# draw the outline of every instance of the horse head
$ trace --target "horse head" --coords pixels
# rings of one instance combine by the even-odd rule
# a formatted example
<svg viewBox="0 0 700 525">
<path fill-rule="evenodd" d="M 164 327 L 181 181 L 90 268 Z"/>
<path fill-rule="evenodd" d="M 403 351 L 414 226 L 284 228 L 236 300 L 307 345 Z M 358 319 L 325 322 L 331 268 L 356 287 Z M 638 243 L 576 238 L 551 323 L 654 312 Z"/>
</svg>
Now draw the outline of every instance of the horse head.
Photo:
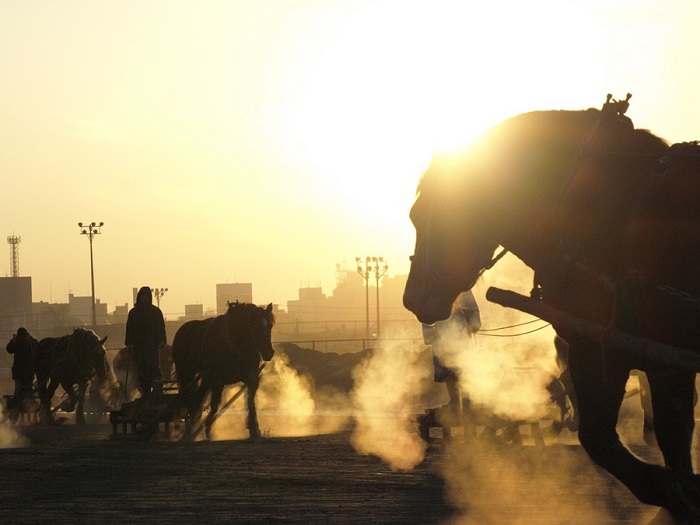
<svg viewBox="0 0 700 525">
<path fill-rule="evenodd" d="M 106 357 L 106 350 L 104 346 L 108 336 L 100 339 L 93 330 L 78 328 L 73 331 L 73 345 L 77 355 L 82 361 L 82 365 L 94 369 L 98 379 L 102 381 L 108 380 L 111 369 Z"/>
<path fill-rule="evenodd" d="M 464 157 L 458 162 L 435 158 L 421 180 L 410 216 L 416 231 L 416 241 L 403 299 L 405 307 L 414 313 L 420 321 L 429 324 L 449 317 L 454 300 L 463 291 L 471 289 L 482 271 L 489 263 L 497 245 L 488 234 L 491 230 L 486 211 L 479 203 L 478 195 L 469 195 L 469 189 L 454 174 L 462 175 L 467 169 Z"/>
<path fill-rule="evenodd" d="M 271 339 L 271 333 L 275 320 L 271 303 L 265 308 L 251 304 L 250 303 L 229 303 L 229 307 L 225 315 L 226 321 L 226 328 L 229 338 L 242 344 L 258 353 L 263 360 L 270 361 L 274 355 L 274 350 Z"/>
<path fill-rule="evenodd" d="M 450 316 L 452 303 L 459 293 L 472 288 L 481 273 L 496 263 L 493 254 L 499 245 L 509 250 L 534 269 L 541 265 L 550 248 L 562 238 L 556 221 L 552 219 L 556 206 L 580 160 L 581 152 L 609 147 L 612 141 L 627 137 L 629 133 L 625 123 L 601 126 L 595 123 L 608 122 L 600 110 L 579 111 L 537 111 L 518 115 L 493 128 L 463 153 L 447 156 L 435 156 L 420 182 L 410 216 L 416 230 L 416 244 L 404 295 L 404 305 L 424 323 L 432 323 Z"/>
</svg>

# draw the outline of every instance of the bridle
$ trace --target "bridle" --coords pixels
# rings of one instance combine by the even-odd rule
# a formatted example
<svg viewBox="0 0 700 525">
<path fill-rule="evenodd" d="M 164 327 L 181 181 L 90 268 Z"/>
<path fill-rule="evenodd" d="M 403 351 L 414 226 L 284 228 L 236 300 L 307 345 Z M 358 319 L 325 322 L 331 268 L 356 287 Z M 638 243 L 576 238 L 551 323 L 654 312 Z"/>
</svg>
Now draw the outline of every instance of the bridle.
<svg viewBox="0 0 700 525">
<path fill-rule="evenodd" d="M 461 291 L 468 289 L 488 270 L 492 268 L 502 258 L 507 254 L 509 250 L 502 246 L 498 252 L 488 258 L 488 261 L 479 268 L 470 287 L 465 284 L 461 285 L 454 282 L 449 282 L 435 272 L 430 264 L 425 259 L 422 270 L 423 277 L 429 288 L 438 291 L 438 293 L 450 291 L 453 288 L 460 288 L 465 287 Z M 427 226 L 433 223 L 432 211 L 434 203 L 432 201 L 433 197 L 431 195 L 430 210 L 427 216 L 426 225 L 416 245 L 415 253 L 409 257 L 409 262 L 413 263 L 427 236 Z M 480 244 L 488 245 L 489 243 L 482 241 Z M 491 254 L 494 254 L 494 250 L 489 250 Z M 484 257 L 478 257 L 481 259 L 487 259 Z"/>
</svg>

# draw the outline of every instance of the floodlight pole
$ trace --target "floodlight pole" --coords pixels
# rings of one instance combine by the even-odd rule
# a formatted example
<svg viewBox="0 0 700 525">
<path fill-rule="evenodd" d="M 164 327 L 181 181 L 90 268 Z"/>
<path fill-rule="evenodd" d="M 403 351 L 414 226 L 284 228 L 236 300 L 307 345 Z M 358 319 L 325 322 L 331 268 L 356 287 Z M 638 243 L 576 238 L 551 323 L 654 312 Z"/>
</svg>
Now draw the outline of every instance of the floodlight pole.
<svg viewBox="0 0 700 525">
<path fill-rule="evenodd" d="M 366 335 L 366 339 L 369 339 L 369 283 L 370 273 L 372 269 L 371 264 L 370 266 L 371 257 L 367 256 L 364 260 L 359 257 L 356 257 L 357 268 L 357 272 L 362 276 L 365 282 L 366 294 Z M 364 268 L 362 267 L 362 263 L 364 263 Z"/>
<path fill-rule="evenodd" d="M 156 289 L 152 289 L 153 294 L 156 299 L 158 309 L 159 307 L 160 309 L 160 300 L 163 296 L 168 290 L 168 288 L 154 288 Z"/>
<path fill-rule="evenodd" d="M 85 224 L 79 221 L 78 225 L 81 231 L 80 234 L 88 236 L 90 247 L 91 286 L 92 294 L 92 327 L 97 327 L 96 318 L 95 290 L 94 273 L 93 248 L 93 242 L 94 236 L 101 233 L 100 229 L 105 224 L 102 222 L 97 223 L 92 221 L 90 224 Z"/>
<path fill-rule="evenodd" d="M 379 295 L 379 281 L 388 269 L 388 265 L 383 257 L 373 257 L 367 256 L 364 260 L 360 257 L 356 257 L 357 268 L 357 272 L 362 276 L 365 281 L 366 293 L 366 338 L 369 339 L 369 281 L 371 273 L 374 272 L 376 287 L 376 295 L 377 319 L 376 334 L 379 338 L 380 330 L 380 318 Z"/>
<path fill-rule="evenodd" d="M 380 316 L 379 293 L 379 282 L 381 277 L 385 274 L 388 269 L 388 264 L 385 262 L 383 257 L 372 257 L 372 262 L 374 263 L 374 267 L 376 286 L 376 306 L 377 310 L 376 314 L 377 322 L 377 338 L 380 334 Z"/>
</svg>

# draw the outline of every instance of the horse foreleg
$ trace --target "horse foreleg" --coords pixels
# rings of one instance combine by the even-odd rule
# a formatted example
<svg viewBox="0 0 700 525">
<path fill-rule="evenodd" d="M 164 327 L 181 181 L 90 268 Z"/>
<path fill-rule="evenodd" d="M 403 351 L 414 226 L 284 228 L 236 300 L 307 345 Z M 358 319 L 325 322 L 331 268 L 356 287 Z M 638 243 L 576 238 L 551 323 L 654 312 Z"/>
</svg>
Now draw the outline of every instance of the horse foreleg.
<svg viewBox="0 0 700 525">
<path fill-rule="evenodd" d="M 60 386 L 64 389 L 65 393 L 68 397 L 68 399 L 61 403 L 60 407 L 62 411 L 69 412 L 73 412 L 79 399 L 72 384 L 66 381 L 61 381 Z"/>
<path fill-rule="evenodd" d="M 202 416 L 204 402 L 209 391 L 210 387 L 206 382 L 202 381 L 199 385 L 192 384 L 187 391 L 185 400 L 190 418 L 189 426 L 187 428 L 187 435 L 191 438 L 195 438 L 201 428 L 200 424 Z"/>
<path fill-rule="evenodd" d="M 179 391 L 179 395 L 182 403 L 186 409 L 191 420 L 194 417 L 199 407 L 197 402 L 198 390 L 198 385 L 194 374 L 181 370 L 178 379 Z"/>
<path fill-rule="evenodd" d="M 217 384 L 211 388 L 210 411 L 205 421 L 204 427 L 206 438 L 211 439 L 211 428 L 217 417 L 222 395 L 223 385 Z"/>
<path fill-rule="evenodd" d="M 49 424 L 53 422 L 53 416 L 51 408 L 51 402 L 55 388 L 49 393 L 50 378 L 38 381 L 38 391 L 40 403 L 40 411 L 39 418 L 42 423 Z"/>
<path fill-rule="evenodd" d="M 77 387 L 77 393 L 73 395 L 75 395 L 77 399 L 76 414 L 76 424 L 84 425 L 86 423 L 84 411 L 84 407 L 85 395 L 87 387 L 87 383 L 79 383 Z"/>
<path fill-rule="evenodd" d="M 680 372 L 669 374 L 652 370 L 647 375 L 651 392 L 651 401 L 653 413 L 653 425 L 658 445 L 663 454 L 666 466 L 672 470 L 688 474 L 693 474 L 691 450 L 694 428 L 694 400 L 695 372 Z"/>
<path fill-rule="evenodd" d="M 700 495 L 697 491 L 698 482 L 687 475 L 680 475 L 662 467 L 644 462 L 635 456 L 622 444 L 616 431 L 617 420 L 630 369 L 611 356 L 603 357 L 599 344 L 578 344 L 570 344 L 569 367 L 574 387 L 578 397 L 579 419 L 579 441 L 592 460 L 616 477 L 643 503 L 666 508 L 678 516 L 700 518 Z"/>
<path fill-rule="evenodd" d="M 257 417 L 257 412 L 256 408 L 255 397 L 259 384 L 258 378 L 256 376 L 256 380 L 248 383 L 247 388 L 246 396 L 248 413 L 247 418 L 247 427 L 249 431 L 249 439 L 253 440 L 261 438 L 261 435 Z"/>
</svg>

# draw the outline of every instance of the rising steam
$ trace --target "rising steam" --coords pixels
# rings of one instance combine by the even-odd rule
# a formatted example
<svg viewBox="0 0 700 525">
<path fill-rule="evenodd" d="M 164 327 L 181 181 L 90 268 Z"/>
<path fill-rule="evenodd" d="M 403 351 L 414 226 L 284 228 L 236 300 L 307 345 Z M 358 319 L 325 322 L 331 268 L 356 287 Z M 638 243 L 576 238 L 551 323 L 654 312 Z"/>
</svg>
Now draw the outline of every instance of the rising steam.
<svg viewBox="0 0 700 525">
<path fill-rule="evenodd" d="M 18 433 L 12 424 L 10 420 L 5 417 L 4 412 L 4 407 L 0 403 L 0 448 L 19 448 L 27 446 L 28 442 L 27 438 Z"/>
<path fill-rule="evenodd" d="M 259 425 L 264 436 L 271 437 L 285 437 L 314 435 L 336 432 L 347 425 L 348 415 L 338 414 L 334 417 L 322 417 L 317 414 L 318 396 L 310 380 L 289 366 L 288 358 L 283 351 L 277 351 L 275 357 L 263 368 L 260 385 L 256 397 Z M 231 406 L 231 410 L 218 419 L 214 428 L 216 439 L 239 439 L 247 437 L 247 431 L 245 425 L 245 416 L 246 412 L 245 397 L 247 393 L 243 393 Z M 222 406 L 240 390 L 240 384 L 226 390 L 222 400 Z M 340 396 L 335 401 L 336 405 L 346 404 Z M 327 398 L 327 402 L 334 401 Z"/>
<path fill-rule="evenodd" d="M 355 426 L 351 441 L 356 450 L 361 453 L 377 455 L 393 469 L 412 469 L 423 460 L 427 444 L 419 436 L 415 424 L 411 424 L 411 411 L 420 404 L 423 393 L 420 387 L 421 383 L 430 372 L 425 366 L 418 365 L 418 354 L 410 349 L 399 347 L 376 348 L 371 357 L 356 368 L 354 372 L 354 388 L 352 394 L 352 401 L 355 413 Z"/>
</svg>

